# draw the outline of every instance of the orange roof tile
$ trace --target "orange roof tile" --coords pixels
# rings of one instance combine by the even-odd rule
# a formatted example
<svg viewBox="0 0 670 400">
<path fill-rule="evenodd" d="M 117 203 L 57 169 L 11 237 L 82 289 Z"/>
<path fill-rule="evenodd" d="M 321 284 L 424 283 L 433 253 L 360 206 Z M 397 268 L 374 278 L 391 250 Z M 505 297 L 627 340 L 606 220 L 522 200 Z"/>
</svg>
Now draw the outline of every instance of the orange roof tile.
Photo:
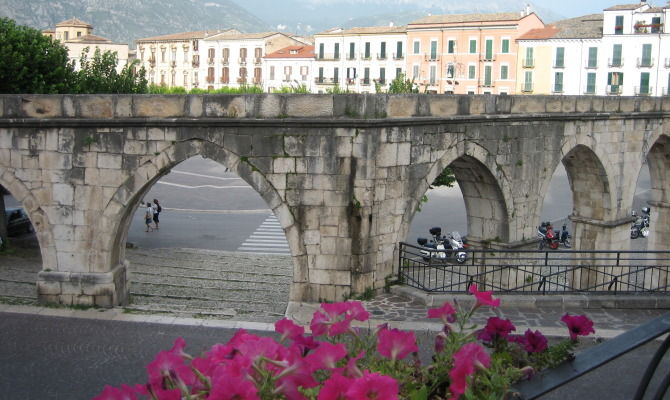
<svg viewBox="0 0 670 400">
<path fill-rule="evenodd" d="M 231 31 L 231 29 L 224 29 L 222 30 L 208 30 L 176 33 L 157 36 L 138 39 L 135 42 L 165 41 L 172 40 L 182 40 L 199 39 L 203 39 L 208 36 L 215 34 L 222 33 L 227 31 Z"/>
<path fill-rule="evenodd" d="M 289 46 L 266 55 L 264 58 L 315 58 L 314 46 Z"/>
<path fill-rule="evenodd" d="M 89 24 L 76 18 L 72 18 L 70 19 L 56 24 L 56 27 L 71 26 L 85 27 L 92 28 L 92 25 Z"/>
<path fill-rule="evenodd" d="M 548 39 L 553 37 L 559 32 L 558 28 L 552 25 L 548 25 L 545 28 L 533 29 L 529 31 L 517 38 L 517 40 L 529 40 Z"/>
</svg>

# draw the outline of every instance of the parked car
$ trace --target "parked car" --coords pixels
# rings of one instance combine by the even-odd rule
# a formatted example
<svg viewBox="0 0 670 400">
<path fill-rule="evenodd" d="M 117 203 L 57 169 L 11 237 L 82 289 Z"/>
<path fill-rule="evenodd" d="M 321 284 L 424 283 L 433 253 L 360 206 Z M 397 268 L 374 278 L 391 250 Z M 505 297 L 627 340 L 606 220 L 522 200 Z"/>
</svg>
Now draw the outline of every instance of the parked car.
<svg viewBox="0 0 670 400">
<path fill-rule="evenodd" d="M 7 226 L 7 231 L 9 236 L 14 236 L 19 235 L 25 233 L 29 233 L 33 232 L 33 228 L 31 223 L 24 209 L 22 208 L 8 208 L 5 210 L 5 214 Z"/>
</svg>

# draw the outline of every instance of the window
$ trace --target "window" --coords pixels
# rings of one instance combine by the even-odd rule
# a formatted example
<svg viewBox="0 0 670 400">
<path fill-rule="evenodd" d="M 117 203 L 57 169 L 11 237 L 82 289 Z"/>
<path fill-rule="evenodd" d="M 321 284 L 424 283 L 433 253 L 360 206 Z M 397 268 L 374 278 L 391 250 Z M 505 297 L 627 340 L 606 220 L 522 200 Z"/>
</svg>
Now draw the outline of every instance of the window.
<svg viewBox="0 0 670 400">
<path fill-rule="evenodd" d="M 554 77 L 554 90 L 552 90 L 556 93 L 563 93 L 563 72 L 555 72 Z"/>
<path fill-rule="evenodd" d="M 69 40 L 69 32 L 67 31 L 63 33 L 65 33 L 65 40 Z"/>
<path fill-rule="evenodd" d="M 595 94 L 596 88 L 596 73 L 592 72 L 588 72 L 590 73 L 587 73 L 587 82 L 585 94 Z"/>
<path fill-rule="evenodd" d="M 501 53 L 507 54 L 509 53 L 509 49 L 510 39 L 502 39 L 501 48 Z"/>
<path fill-rule="evenodd" d="M 319 50 L 318 57 L 319 59 L 323 59 L 324 57 L 324 43 L 320 43 L 319 46 Z"/>
<path fill-rule="evenodd" d="M 523 62 L 523 67 L 530 68 L 534 67 L 534 50 L 532 47 L 528 47 L 527 49 L 526 47 L 526 56 Z"/>
<path fill-rule="evenodd" d="M 661 31 L 661 18 L 659 17 L 652 17 L 652 20 L 651 33 L 660 33 Z"/>
<path fill-rule="evenodd" d="M 240 59 L 242 60 L 246 60 L 247 56 L 247 49 L 245 48 L 240 48 Z"/>
<path fill-rule="evenodd" d="M 213 83 L 214 81 L 215 70 L 214 67 L 208 67 L 207 82 L 209 83 Z"/>
<path fill-rule="evenodd" d="M 370 42 L 365 42 L 364 49 L 364 58 L 366 59 L 370 59 Z"/>
<path fill-rule="evenodd" d="M 523 92 L 532 92 L 533 90 L 532 75 L 532 71 L 525 71 L 524 78 L 524 83 L 522 89 Z"/>
<path fill-rule="evenodd" d="M 161 62 L 164 63 L 166 59 L 165 58 L 166 49 L 165 48 L 161 48 Z"/>
<path fill-rule="evenodd" d="M 194 51 L 198 51 L 198 44 L 199 46 L 198 40 L 194 40 L 193 42 L 192 40 L 192 46 Z M 195 76 L 197 77 L 197 74 Z M 197 79 L 196 77 L 196 82 L 197 80 Z"/>
<path fill-rule="evenodd" d="M 437 41 L 433 41 L 435 40 L 431 41 L 430 50 L 430 60 L 437 60 Z"/>
<path fill-rule="evenodd" d="M 429 84 L 432 86 L 436 85 L 436 67 L 435 65 L 431 65 L 430 68 L 430 73 Z"/>
<path fill-rule="evenodd" d="M 348 59 L 355 59 L 355 43 L 351 42 L 349 45 L 349 52 Z"/>
<path fill-rule="evenodd" d="M 485 60 L 493 60 L 493 39 L 486 39 L 485 42 Z"/>
<path fill-rule="evenodd" d="M 484 87 L 488 87 L 492 86 L 492 66 L 490 65 L 485 65 L 484 68 Z"/>
<path fill-rule="evenodd" d="M 614 30 L 615 35 L 622 35 L 623 33 L 623 25 L 624 17 L 622 16 L 616 16 L 615 19 L 615 28 L 614 26 L 615 32 Z"/>
<path fill-rule="evenodd" d="M 363 84 L 370 84 L 370 69 L 371 68 L 367 67 L 363 69 L 365 70 L 364 71 Z"/>
<path fill-rule="evenodd" d="M 469 44 L 469 53 L 471 54 L 475 54 L 477 51 L 477 43 L 476 39 L 470 39 Z"/>
<path fill-rule="evenodd" d="M 339 43 L 335 43 L 334 46 L 334 59 L 338 59 L 340 58 L 339 53 L 340 49 L 339 48 Z"/>
<path fill-rule="evenodd" d="M 588 59 L 587 68 L 597 68 L 597 58 L 598 48 L 596 47 L 590 47 L 588 51 Z"/>
<path fill-rule="evenodd" d="M 256 67 L 255 69 L 254 67 L 254 84 L 260 84 L 262 80 L 261 75 L 262 77 L 262 70 L 260 67 Z"/>
<path fill-rule="evenodd" d="M 380 59 L 386 59 L 386 42 L 381 42 L 380 49 Z"/>
<path fill-rule="evenodd" d="M 448 40 L 448 46 L 447 50 L 448 54 L 454 54 L 456 50 L 456 41 L 454 40 Z"/>
<path fill-rule="evenodd" d="M 639 67 L 651 67 L 653 63 L 652 62 L 651 54 L 652 52 L 652 45 L 650 44 L 643 44 L 642 51 L 642 57 L 639 64 Z"/>
<path fill-rule="evenodd" d="M 501 65 L 500 70 L 500 79 L 503 80 L 507 80 L 509 75 L 509 73 L 508 75 L 509 69 L 508 65 Z"/>
<path fill-rule="evenodd" d="M 642 72 L 640 75 L 640 85 L 638 93 L 643 95 L 650 94 L 650 85 L 649 87 L 650 73 L 648 72 Z"/>
<path fill-rule="evenodd" d="M 613 47 L 612 60 L 610 64 L 610 66 L 615 67 L 621 67 L 622 65 L 622 45 L 620 44 L 614 44 Z"/>
<path fill-rule="evenodd" d="M 356 72 L 356 68 L 347 68 L 347 79 L 349 82 L 347 83 L 353 83 L 353 81 L 357 76 Z"/>
<path fill-rule="evenodd" d="M 262 48 L 255 48 L 254 51 L 254 55 L 255 61 L 256 63 L 260 63 L 262 56 Z"/>
<path fill-rule="evenodd" d="M 79 31 L 77 31 L 77 36 L 78 38 L 81 37 L 81 32 Z"/>
<path fill-rule="evenodd" d="M 227 63 L 229 58 L 230 50 L 229 48 L 224 48 L 222 51 L 223 54 L 222 55 L 224 62 L 226 62 Z"/>
<path fill-rule="evenodd" d="M 284 80 L 286 81 L 290 81 L 291 79 L 292 71 L 292 67 L 290 66 L 284 66 Z"/>
<path fill-rule="evenodd" d="M 189 61 L 189 57 L 188 50 L 186 47 L 184 50 L 184 58 L 183 62 L 186 63 L 190 62 Z M 153 58 L 153 54 L 152 52 L 152 56 Z"/>
<path fill-rule="evenodd" d="M 400 59 L 403 58 L 403 42 L 401 41 L 397 41 L 396 48 L 396 58 Z"/>
<path fill-rule="evenodd" d="M 208 58 L 212 59 L 212 61 L 215 57 L 215 48 L 209 48 L 208 51 Z"/>
<path fill-rule="evenodd" d="M 385 68 L 380 68 L 379 75 L 379 83 L 381 84 L 385 84 Z"/>
<path fill-rule="evenodd" d="M 608 83 L 607 94 L 620 94 L 622 89 L 623 81 L 623 72 L 608 72 L 608 78 L 607 85 Z"/>
<path fill-rule="evenodd" d="M 334 68 L 333 81 L 336 84 L 340 83 L 339 82 L 339 68 L 337 67 Z"/>
<path fill-rule="evenodd" d="M 176 48 L 173 48 L 171 51 L 171 60 L 172 62 L 176 62 L 177 58 L 177 53 Z"/>
<path fill-rule="evenodd" d="M 395 77 L 396 79 L 399 78 L 402 73 L 402 68 L 396 68 L 395 73 Z"/>
<path fill-rule="evenodd" d="M 413 43 L 413 53 L 416 54 L 420 54 L 420 41 L 416 40 Z"/>
<path fill-rule="evenodd" d="M 222 70 L 222 76 L 221 81 L 226 84 L 229 83 L 229 68 L 227 67 L 223 67 Z M 270 73 L 274 74 L 274 69 L 270 70 L 273 71 Z M 273 79 L 275 78 L 270 78 Z"/>
<path fill-rule="evenodd" d="M 446 77 L 449 78 L 454 78 L 454 73 L 455 69 L 454 64 L 448 64 L 447 66 L 446 73 Z"/>
<path fill-rule="evenodd" d="M 304 81 L 306 81 L 308 77 L 309 71 L 309 67 L 307 66 L 301 66 L 300 69 L 301 80 Z"/>
<path fill-rule="evenodd" d="M 419 71 L 419 65 L 413 65 L 413 70 L 412 68 L 413 73 L 412 75 L 413 79 L 417 80 L 420 78 Z"/>
<path fill-rule="evenodd" d="M 269 78 L 270 80 L 274 80 L 275 78 L 275 66 L 270 66 L 270 73 L 269 71 L 270 76 Z"/>
<path fill-rule="evenodd" d="M 564 58 L 565 48 L 563 47 L 557 47 L 556 50 L 554 67 L 557 68 L 564 68 L 565 64 L 564 62 Z"/>
<path fill-rule="evenodd" d="M 475 65 L 469 65 L 468 68 L 468 79 L 472 80 L 476 79 L 476 69 Z"/>
<path fill-rule="evenodd" d="M 319 67 L 318 72 L 318 83 L 323 83 L 324 72 L 324 68 L 323 67 Z"/>
</svg>

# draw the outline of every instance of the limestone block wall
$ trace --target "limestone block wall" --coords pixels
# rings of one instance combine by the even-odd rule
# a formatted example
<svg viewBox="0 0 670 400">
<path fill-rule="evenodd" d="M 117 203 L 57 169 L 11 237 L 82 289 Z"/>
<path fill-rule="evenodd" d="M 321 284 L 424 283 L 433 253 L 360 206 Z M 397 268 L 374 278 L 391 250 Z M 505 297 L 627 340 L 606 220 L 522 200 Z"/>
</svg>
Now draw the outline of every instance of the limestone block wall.
<svg viewBox="0 0 670 400">
<path fill-rule="evenodd" d="M 417 207 L 431 182 L 446 166 L 452 166 L 464 193 L 470 234 L 477 240 L 493 240 L 501 246 L 514 247 L 534 238 L 544 197 L 556 165 L 565 161 L 571 176 L 576 206 L 573 215 L 584 220 L 574 239 L 585 248 L 604 245 L 624 246 L 622 222 L 630 209 L 637 173 L 650 148 L 667 136 L 670 101 L 664 98 L 381 95 L 223 95 L 180 96 L 114 95 L 50 96 L 0 96 L 0 183 L 8 188 L 27 209 L 38 233 L 44 263 L 38 284 L 39 298 L 54 303 L 111 305 L 124 303 L 127 293 L 125 241 L 132 214 L 151 185 L 181 161 L 198 154 L 220 162 L 251 184 L 264 198 L 284 227 L 294 261 L 294 283 L 290 294 L 293 300 L 335 300 L 372 288 L 380 288 L 393 273 L 398 241 L 404 238 Z M 654 184 L 663 199 L 668 183 Z"/>
</svg>

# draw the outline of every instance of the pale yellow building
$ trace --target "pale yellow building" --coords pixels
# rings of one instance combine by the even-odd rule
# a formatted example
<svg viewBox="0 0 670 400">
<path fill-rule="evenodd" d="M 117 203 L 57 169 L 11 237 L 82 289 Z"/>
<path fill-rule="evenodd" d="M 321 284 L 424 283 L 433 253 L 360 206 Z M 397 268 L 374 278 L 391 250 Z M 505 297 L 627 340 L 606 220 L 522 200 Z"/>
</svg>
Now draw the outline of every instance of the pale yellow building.
<svg viewBox="0 0 670 400">
<path fill-rule="evenodd" d="M 102 52 L 109 51 L 116 52 L 118 60 L 117 65 L 117 71 L 119 71 L 127 64 L 129 57 L 129 50 L 127 44 L 114 43 L 109 39 L 102 37 L 93 34 L 93 26 L 76 18 L 73 18 L 56 24 L 55 30 L 51 29 L 42 30 L 43 34 L 59 41 L 68 48 L 68 58 L 74 61 L 75 69 L 81 68 L 81 55 L 85 48 L 89 49 L 88 56 L 90 60 L 93 56 L 97 48 Z"/>
</svg>

